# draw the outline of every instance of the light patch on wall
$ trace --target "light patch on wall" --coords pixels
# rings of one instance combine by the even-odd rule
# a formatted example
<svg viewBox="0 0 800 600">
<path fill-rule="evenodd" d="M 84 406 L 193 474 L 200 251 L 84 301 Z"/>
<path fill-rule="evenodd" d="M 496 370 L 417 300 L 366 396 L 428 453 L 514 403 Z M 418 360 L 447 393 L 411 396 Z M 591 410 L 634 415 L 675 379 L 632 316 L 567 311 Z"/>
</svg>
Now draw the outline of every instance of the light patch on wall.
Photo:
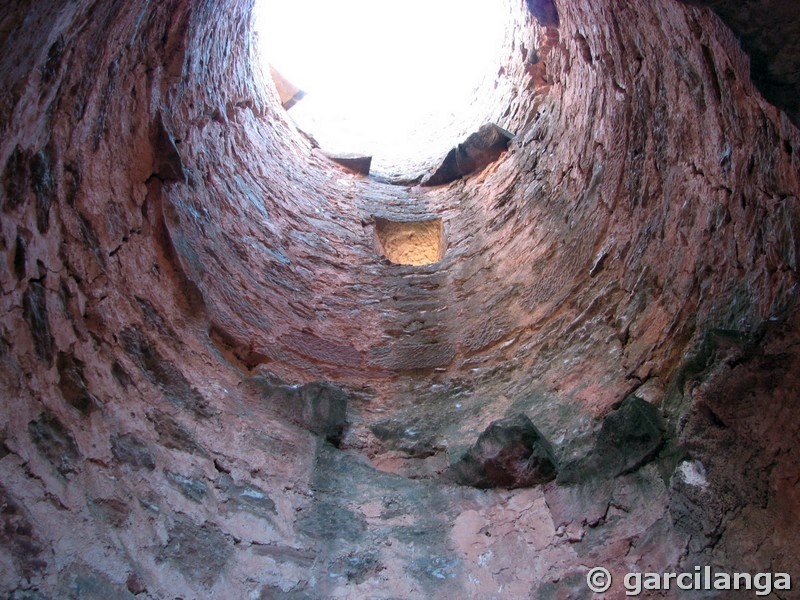
<svg viewBox="0 0 800 600">
<path fill-rule="evenodd" d="M 445 153 L 467 130 L 481 124 L 487 110 L 476 101 L 476 90 L 483 81 L 493 78 L 499 68 L 509 10 L 506 2 L 481 0 L 407 0 L 398 3 L 385 0 L 310 0 L 290 3 L 285 0 L 255 0 L 254 23 L 266 74 L 271 63 L 284 77 L 307 93 L 303 100 L 291 108 L 290 115 L 301 129 L 313 135 L 325 149 L 334 152 L 358 152 L 376 157 L 373 166 L 401 164 L 422 154 L 432 156 Z"/>
<path fill-rule="evenodd" d="M 394 263 L 404 265 L 427 265 L 441 261 L 444 256 L 445 245 L 443 224 L 441 219 L 437 218 L 418 221 L 394 221 L 375 217 L 375 240 L 377 248 L 387 259 Z"/>
</svg>

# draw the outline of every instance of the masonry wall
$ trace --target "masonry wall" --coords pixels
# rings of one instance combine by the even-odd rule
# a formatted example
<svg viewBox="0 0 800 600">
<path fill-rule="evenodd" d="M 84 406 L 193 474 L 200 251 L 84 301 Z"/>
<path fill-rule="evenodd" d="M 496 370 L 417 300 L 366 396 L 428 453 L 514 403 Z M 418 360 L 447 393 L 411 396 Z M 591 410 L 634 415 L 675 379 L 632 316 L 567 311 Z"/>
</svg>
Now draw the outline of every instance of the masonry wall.
<svg viewBox="0 0 800 600">
<path fill-rule="evenodd" d="M 0 10 L 0 150 L 3 270 L 0 318 L 0 521 L 0 589 L 15 598 L 215 597 L 310 598 L 587 597 L 586 565 L 606 565 L 619 580 L 627 570 L 691 570 L 696 563 L 731 570 L 796 572 L 797 418 L 798 130 L 786 115 L 760 97 L 736 37 L 713 12 L 672 1 L 510 3 L 506 61 L 486 90 L 487 118 L 516 134 L 507 152 L 486 169 L 444 187 L 392 185 L 348 173 L 325 158 L 294 128 L 256 63 L 246 1 L 17 2 Z M 493 421 L 519 412 L 529 417 L 554 447 L 560 474 L 554 481 L 530 488 L 481 490 L 449 482 L 446 471 Z M 443 219 L 446 251 L 442 262 L 424 266 L 393 265 L 374 248 L 375 219 L 420 220 Z M 628 469 L 612 466 L 602 427 L 631 394 L 657 409 L 664 426 L 644 451 L 637 444 L 635 418 L 620 442 Z"/>
</svg>

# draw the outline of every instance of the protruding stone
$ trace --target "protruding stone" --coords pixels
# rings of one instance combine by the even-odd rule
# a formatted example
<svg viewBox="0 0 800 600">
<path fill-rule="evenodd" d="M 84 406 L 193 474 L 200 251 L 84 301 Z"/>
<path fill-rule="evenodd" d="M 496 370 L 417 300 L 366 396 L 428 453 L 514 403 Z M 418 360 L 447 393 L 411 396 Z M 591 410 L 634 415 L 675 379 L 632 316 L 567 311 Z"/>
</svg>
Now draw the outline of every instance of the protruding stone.
<svg viewBox="0 0 800 600">
<path fill-rule="evenodd" d="M 460 484 L 484 489 L 497 487 L 510 489 L 533 486 L 552 480 L 556 475 L 557 469 L 556 460 L 550 444 L 526 415 L 518 414 L 510 417 L 492 422 L 465 455 L 446 472 L 445 476 Z"/>
<path fill-rule="evenodd" d="M 279 95 L 280 101 L 284 109 L 288 110 L 298 102 L 305 96 L 305 92 L 290 82 L 273 67 L 270 65 L 270 73 Z"/>
<path fill-rule="evenodd" d="M 573 483 L 600 476 L 605 477 L 613 477 L 635 471 L 652 460 L 663 446 L 665 438 L 665 424 L 657 408 L 634 394 L 626 398 L 618 409 L 609 414 L 604 420 L 591 453 L 587 456 L 577 460 L 564 467 L 559 475 L 559 482 Z"/>
<path fill-rule="evenodd" d="M 477 132 L 473 133 L 462 143 L 450 150 L 438 168 L 429 176 L 423 179 L 421 183 L 422 186 L 432 186 L 445 184 L 482 169 L 499 158 L 502 153 L 506 150 L 509 142 L 514 136 L 509 132 L 492 123 L 487 123 L 479 128 Z"/>
<path fill-rule="evenodd" d="M 626 398 L 617 410 L 608 415 L 604 421 L 598 436 L 594 454 L 602 459 L 605 466 L 615 475 L 633 471 L 645 464 L 655 456 L 664 442 L 665 424 L 657 408 L 639 397 L 633 395 Z"/>
<path fill-rule="evenodd" d="M 368 175 L 370 170 L 372 160 L 372 156 L 366 156 L 355 153 L 334 153 L 322 152 L 326 157 L 352 172 L 364 175 Z"/>
</svg>

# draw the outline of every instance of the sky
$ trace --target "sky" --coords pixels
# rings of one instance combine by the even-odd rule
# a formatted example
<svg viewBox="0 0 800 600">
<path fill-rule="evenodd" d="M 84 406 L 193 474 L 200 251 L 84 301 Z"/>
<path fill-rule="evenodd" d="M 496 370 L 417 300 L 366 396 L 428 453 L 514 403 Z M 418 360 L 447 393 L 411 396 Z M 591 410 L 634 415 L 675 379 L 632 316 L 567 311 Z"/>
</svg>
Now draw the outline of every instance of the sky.
<svg viewBox="0 0 800 600">
<path fill-rule="evenodd" d="M 473 99 L 475 88 L 485 74 L 496 73 L 508 13 L 501 2 L 489 0 L 300 0 L 256 0 L 256 27 L 264 61 L 272 64 L 284 76 L 308 95 L 289 112 L 293 119 L 332 151 L 350 151 L 374 154 L 398 152 L 402 147 L 409 151 L 422 142 L 421 128 L 427 130 L 458 116 Z"/>
</svg>

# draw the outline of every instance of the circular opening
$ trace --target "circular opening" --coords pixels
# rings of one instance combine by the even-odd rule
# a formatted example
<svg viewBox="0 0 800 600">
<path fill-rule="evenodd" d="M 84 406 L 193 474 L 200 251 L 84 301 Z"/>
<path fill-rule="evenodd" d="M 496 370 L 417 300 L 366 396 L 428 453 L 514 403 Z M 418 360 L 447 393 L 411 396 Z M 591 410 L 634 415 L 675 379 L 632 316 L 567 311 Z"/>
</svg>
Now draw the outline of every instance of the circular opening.
<svg viewBox="0 0 800 600">
<path fill-rule="evenodd" d="M 256 0 L 254 24 L 265 73 L 273 69 L 306 94 L 291 109 L 290 115 L 300 129 L 313 136 L 324 150 L 336 153 L 360 153 L 373 156 L 372 172 L 384 175 L 406 175 L 441 158 L 448 150 L 485 121 L 489 112 L 478 91 L 493 81 L 499 67 L 509 12 L 506 4 L 476 0 L 407 0 L 403 3 L 380 0 L 313 0 L 301 3 L 271 0 Z"/>
</svg>

